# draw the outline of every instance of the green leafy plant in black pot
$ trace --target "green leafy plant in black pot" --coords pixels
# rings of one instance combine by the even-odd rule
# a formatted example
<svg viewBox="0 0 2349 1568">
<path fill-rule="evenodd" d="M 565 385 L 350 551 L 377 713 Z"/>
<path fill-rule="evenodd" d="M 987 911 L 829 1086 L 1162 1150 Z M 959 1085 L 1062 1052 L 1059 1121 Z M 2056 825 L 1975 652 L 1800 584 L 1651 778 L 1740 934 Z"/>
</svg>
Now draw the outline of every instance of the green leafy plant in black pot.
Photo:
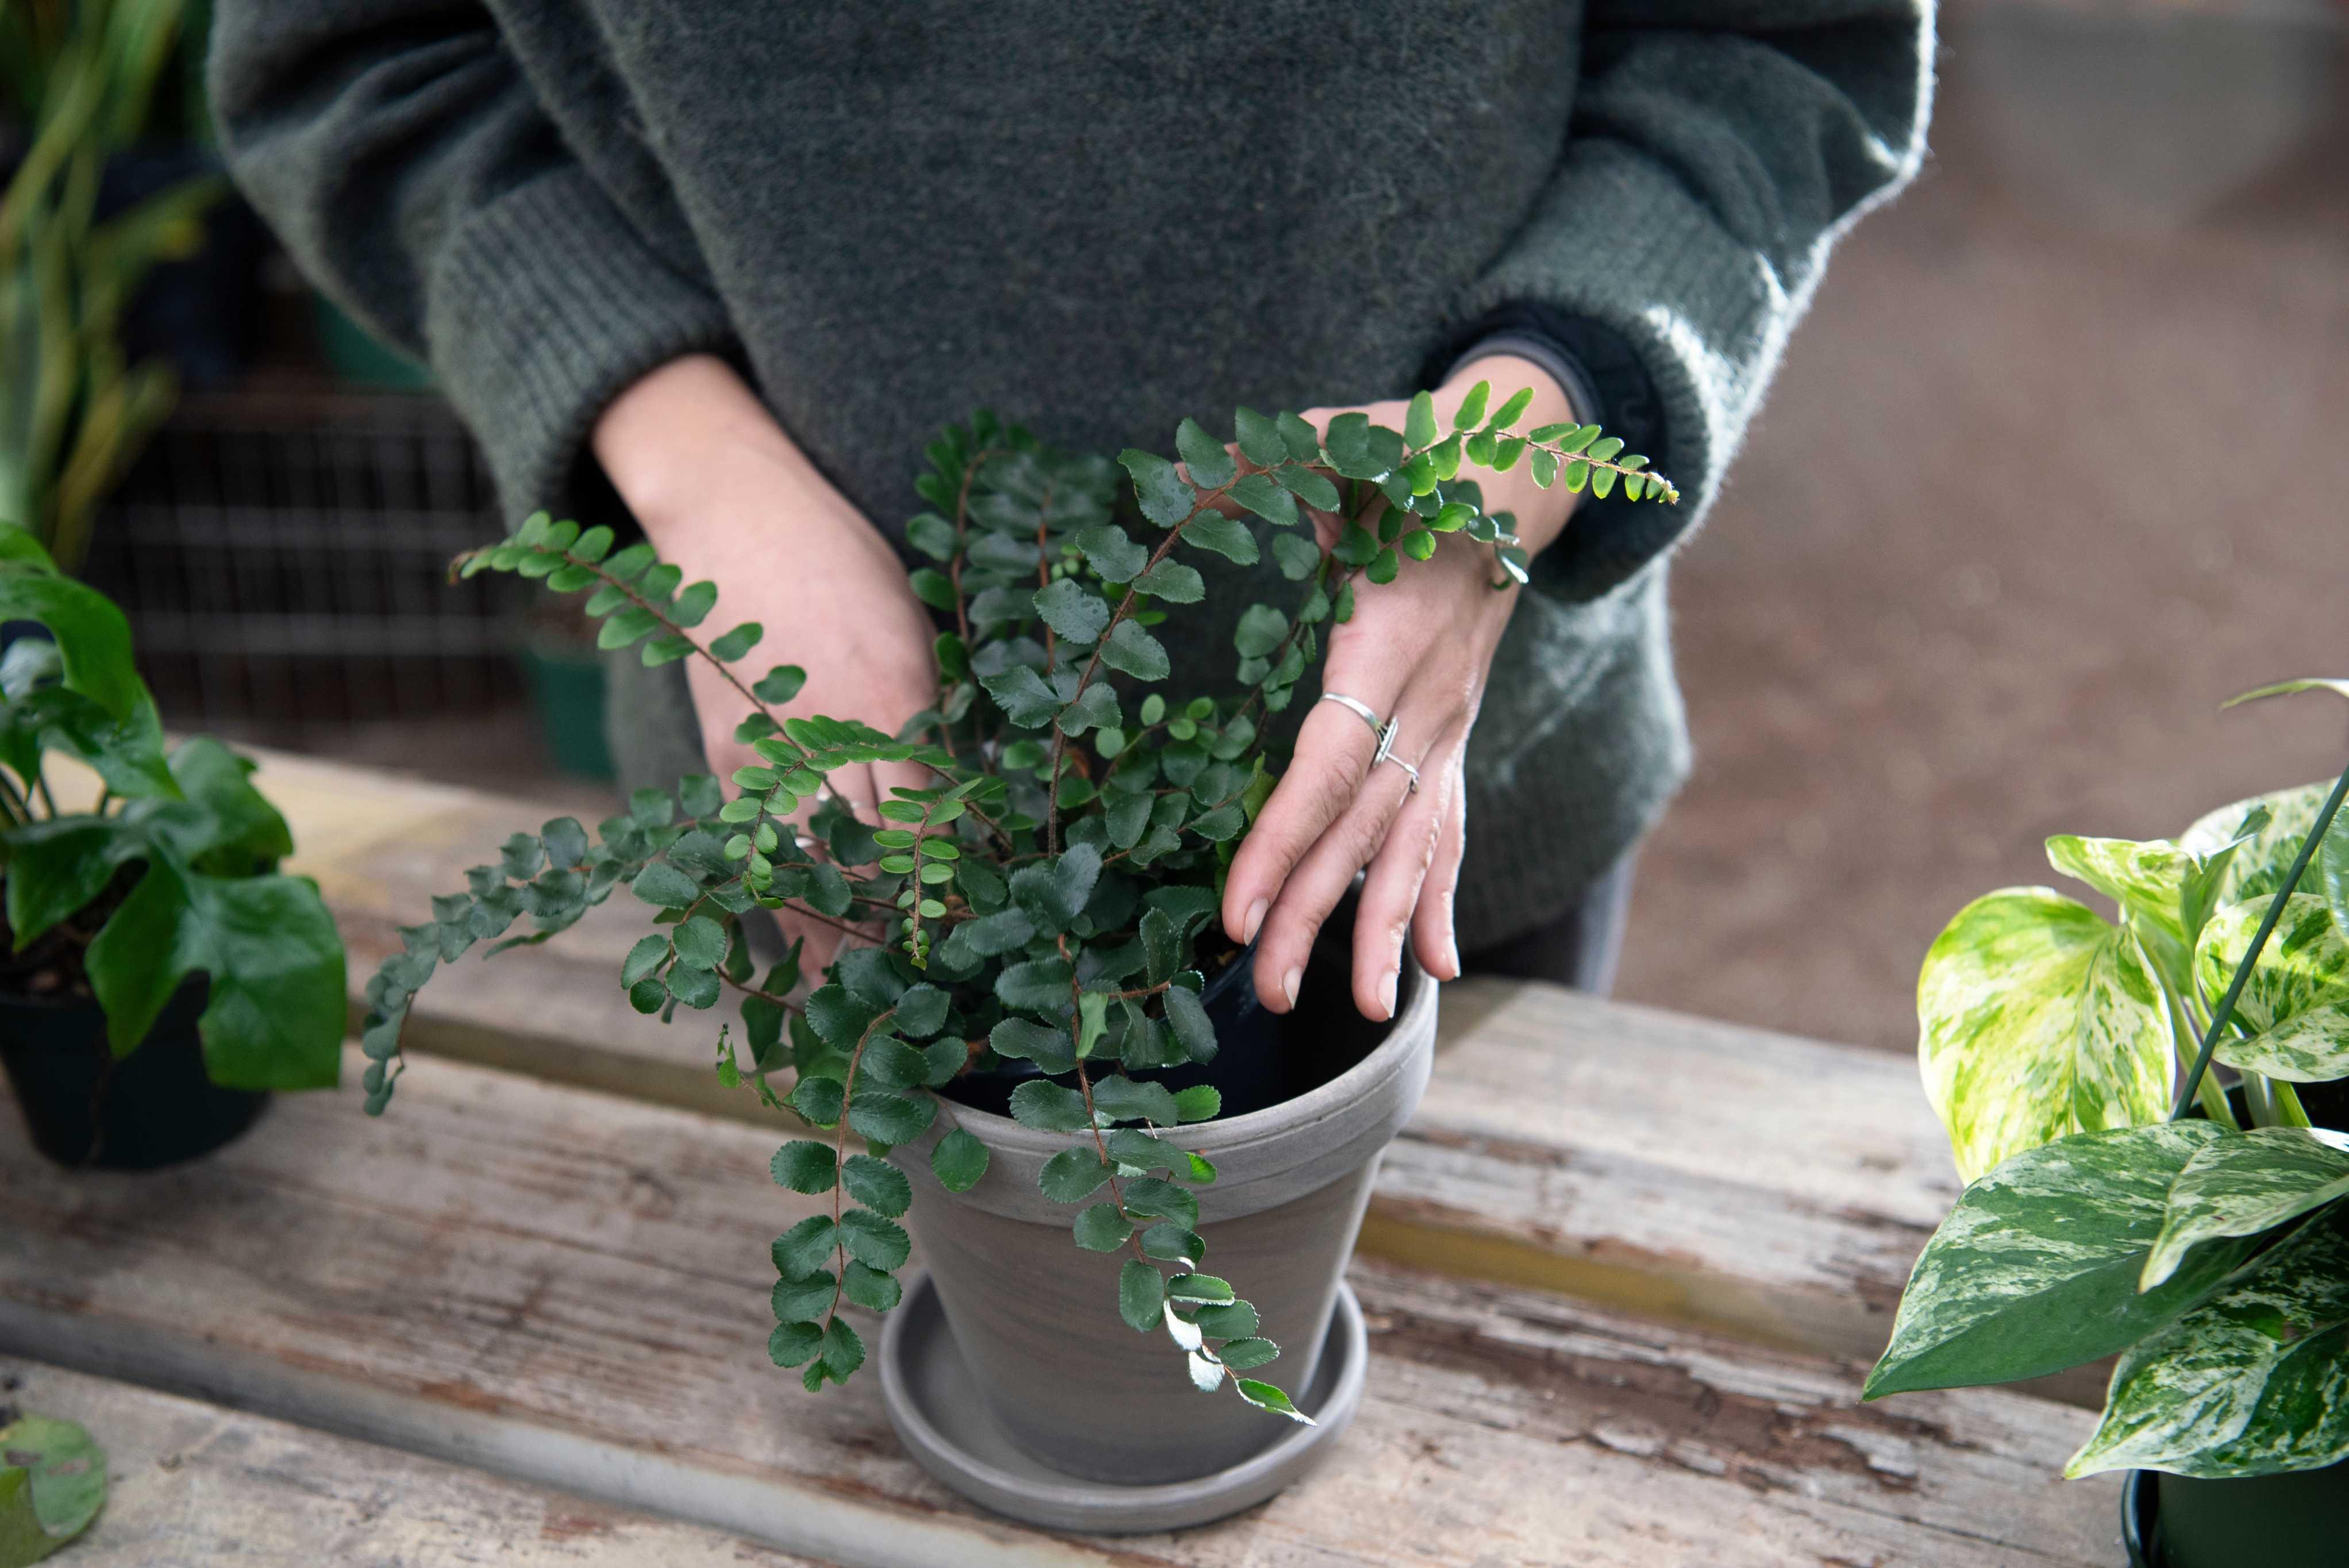
<svg viewBox="0 0 2349 1568">
<path fill-rule="evenodd" d="M 2343 778 L 2222 807 L 2171 841 L 2054 837 L 2049 861 L 2114 903 L 2116 920 L 2044 887 L 1991 892 L 1959 913 L 1931 947 L 1920 981 L 1920 1053 L 1928 1089 L 1971 1184 L 1918 1261 L 1868 1396 L 2039 1377 L 2118 1354 L 2101 1422 L 2065 1473 L 2130 1470 L 2125 1519 L 2133 1561 L 2148 1568 L 2315 1568 L 2349 1560 L 2349 819 L 2341 816 Z M 2238 701 L 2323 688 L 2349 696 L 2349 682 L 2295 680 Z"/>
<path fill-rule="evenodd" d="M 718 1041 L 719 1068 L 807 1129 L 775 1154 L 774 1181 L 830 1202 L 775 1239 L 772 1357 L 812 1390 L 857 1372 L 867 1353 L 851 1314 L 899 1308 L 909 1208 L 932 1282 L 988 1406 L 1016 1444 L 1065 1473 L 1120 1482 L 1180 1481 L 1243 1460 L 1305 1409 L 1263 1371 L 1287 1346 L 1297 1391 L 1309 1385 L 1371 1171 L 1423 1084 L 1433 1040 L 1433 985 L 1411 971 L 1393 1023 L 1370 1026 L 1309 974 L 1293 1026 L 1255 1014 L 1243 956 L 1207 934 L 1232 852 L 1275 784 L 1274 723 L 1357 600 L 1441 549 L 1488 551 L 1495 587 L 1524 580 L 1526 555 L 1465 473 L 1527 463 L 1537 482 L 1667 501 L 1677 492 L 1590 424 L 1516 430 L 1531 393 L 1495 405 L 1480 384 L 1444 429 L 1423 392 L 1398 432 L 1350 413 L 1320 432 L 1298 415 L 1237 412 L 1233 446 L 1186 419 L 1175 437 L 1180 457 L 1067 455 L 985 415 L 932 442 L 916 487 L 932 508 L 909 521 L 913 592 L 936 612 L 937 700 L 894 736 L 835 717 L 779 716 L 804 681 L 799 667 L 742 668 L 764 634 L 755 624 L 702 636 L 718 593 L 603 529 L 536 518 L 460 569 L 516 573 L 586 599 L 605 649 L 639 645 L 647 665 L 704 658 L 731 682 L 758 765 L 643 792 L 594 834 L 568 818 L 516 836 L 417 926 L 369 985 L 366 1088 L 380 1112 L 403 1072 L 398 1035 L 419 986 L 473 946 L 541 942 L 625 889 L 651 917 L 618 977 L 640 1012 L 734 1009 Z M 1228 665 L 1178 670 L 1153 628 L 1210 595 L 1212 558 L 1251 566 L 1268 553 L 1291 589 L 1288 603 L 1247 605 Z M 782 909 L 852 935 L 810 991 L 795 947 L 771 965 L 753 960 L 756 923 Z M 825 785 L 831 770 L 879 759 L 921 764 L 931 775 L 861 821 Z M 915 1206 L 913 1177 L 945 1190 Z M 1040 1365 L 1037 1325 L 1055 1342 Z"/>
<path fill-rule="evenodd" d="M 238 1134 L 259 1112 L 268 1090 L 335 1087 L 347 1013 L 344 949 L 313 883 L 275 869 L 293 846 L 285 821 L 250 782 L 250 765 L 215 740 L 196 737 L 168 748 L 153 702 L 134 667 L 129 624 L 104 595 L 63 575 L 27 531 L 0 523 L 0 622 L 16 624 L 0 664 L 0 900 L 9 937 L 0 959 L 0 1059 L 37 1148 L 61 1163 L 141 1169 L 193 1157 Z M 48 764 L 59 757 L 93 770 L 101 787 L 87 810 L 61 807 Z"/>
</svg>

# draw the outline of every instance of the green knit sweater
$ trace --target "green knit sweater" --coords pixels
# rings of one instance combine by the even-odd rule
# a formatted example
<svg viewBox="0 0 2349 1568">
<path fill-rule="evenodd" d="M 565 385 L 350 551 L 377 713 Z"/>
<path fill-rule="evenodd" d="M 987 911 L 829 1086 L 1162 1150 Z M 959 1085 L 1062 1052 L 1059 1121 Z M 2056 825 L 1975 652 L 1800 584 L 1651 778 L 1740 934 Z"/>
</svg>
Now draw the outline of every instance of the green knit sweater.
<svg viewBox="0 0 2349 1568">
<path fill-rule="evenodd" d="M 1678 507 L 1588 505 L 1545 556 L 1503 642 L 1469 756 L 1469 845 L 1457 914 L 1469 950 L 1553 915 L 1653 820 L 1690 763 L 1665 625 L 1665 558 L 1705 511 L 1840 229 L 1915 170 L 1930 90 L 1928 0 L 1481 0 L 1452 6 L 1398 0 L 1015 0 L 920 6 L 723 0 L 217 0 L 211 83 L 233 174 L 322 287 L 380 334 L 423 355 L 486 447 L 508 509 L 583 512 L 611 501 L 585 443 L 598 410 L 635 377 L 688 349 L 732 356 L 786 429 L 875 525 L 894 533 L 920 507 L 910 481 L 936 428 L 985 405 L 1071 449 L 1164 448 L 1185 415 L 1228 430 L 1231 409 L 1358 403 L 1412 391 L 1496 320 L 1563 320 L 1624 346 L 1659 409 L 1649 449 L 1688 498 Z M 1189 650 L 1224 663 L 1229 626 L 1201 624 Z"/>
</svg>

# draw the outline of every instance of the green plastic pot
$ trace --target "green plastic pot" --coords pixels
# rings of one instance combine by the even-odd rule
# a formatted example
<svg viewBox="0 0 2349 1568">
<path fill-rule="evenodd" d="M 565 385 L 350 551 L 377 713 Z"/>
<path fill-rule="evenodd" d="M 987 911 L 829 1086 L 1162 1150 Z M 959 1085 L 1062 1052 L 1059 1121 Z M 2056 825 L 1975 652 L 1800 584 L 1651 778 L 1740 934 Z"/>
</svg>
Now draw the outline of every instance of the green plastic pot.
<svg viewBox="0 0 2349 1568">
<path fill-rule="evenodd" d="M 2349 1461 L 2317 1470 L 2230 1480 L 2204 1480 L 2142 1470 L 2129 1473 L 2122 1503 L 2124 1539 L 2131 1568 L 2340 1568 L 2349 1562 Z"/>
<path fill-rule="evenodd" d="M 612 780 L 617 773 L 606 738 L 605 720 L 606 677 L 603 663 L 595 653 L 530 643 L 520 649 L 519 659 L 532 692 L 546 748 L 558 769 L 570 775 L 598 780 Z"/>
</svg>

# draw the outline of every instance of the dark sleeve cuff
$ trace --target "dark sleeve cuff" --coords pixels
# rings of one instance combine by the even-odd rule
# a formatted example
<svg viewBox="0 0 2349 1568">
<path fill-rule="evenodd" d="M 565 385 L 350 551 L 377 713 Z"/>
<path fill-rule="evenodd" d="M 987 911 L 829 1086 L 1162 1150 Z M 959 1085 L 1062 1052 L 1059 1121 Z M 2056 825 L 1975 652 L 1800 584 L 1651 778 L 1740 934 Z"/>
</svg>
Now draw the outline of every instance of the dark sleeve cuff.
<svg viewBox="0 0 2349 1568">
<path fill-rule="evenodd" d="M 1430 361 L 1423 384 L 1439 386 L 1462 366 L 1488 352 L 1516 351 L 1553 369 L 1583 422 L 1599 424 L 1631 451 L 1645 453 L 1657 472 L 1671 472 L 1663 405 L 1646 369 L 1628 340 L 1602 322 L 1534 300 L 1500 305 L 1449 338 Z M 1626 562 L 1654 557 L 1681 528 L 1663 506 L 1585 495 L 1562 537 L 1532 562 L 1534 586 L 1572 601 L 1598 597 L 1622 583 Z"/>
</svg>

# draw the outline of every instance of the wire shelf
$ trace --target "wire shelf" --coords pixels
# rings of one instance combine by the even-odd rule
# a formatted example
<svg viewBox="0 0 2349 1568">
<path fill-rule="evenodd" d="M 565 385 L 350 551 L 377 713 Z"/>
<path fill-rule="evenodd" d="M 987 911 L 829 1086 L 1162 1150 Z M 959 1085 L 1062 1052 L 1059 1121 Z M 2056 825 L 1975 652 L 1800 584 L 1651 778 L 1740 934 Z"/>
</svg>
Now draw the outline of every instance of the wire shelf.
<svg viewBox="0 0 2349 1568">
<path fill-rule="evenodd" d="M 295 739 L 387 718 L 488 709 L 515 697 L 516 585 L 499 576 L 450 583 L 449 560 L 503 533 L 490 474 L 465 428 L 437 397 L 296 384 L 189 397 L 143 455 L 98 520 L 87 568 L 89 580 L 117 598 L 131 619 L 142 667 L 170 723 L 232 723 Z"/>
</svg>

